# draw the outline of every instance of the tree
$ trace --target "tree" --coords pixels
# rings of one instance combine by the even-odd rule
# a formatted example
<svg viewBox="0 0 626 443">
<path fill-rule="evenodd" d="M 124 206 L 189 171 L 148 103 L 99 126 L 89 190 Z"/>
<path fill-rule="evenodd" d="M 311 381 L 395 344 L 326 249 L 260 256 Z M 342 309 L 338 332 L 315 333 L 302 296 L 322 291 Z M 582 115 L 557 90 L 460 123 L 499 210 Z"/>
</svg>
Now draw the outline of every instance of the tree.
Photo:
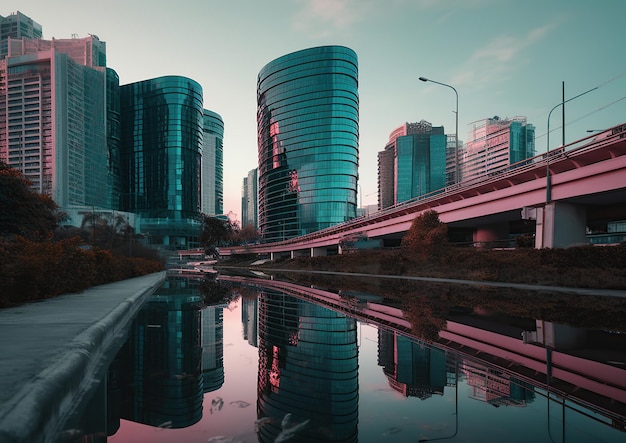
<svg viewBox="0 0 626 443">
<path fill-rule="evenodd" d="M 227 242 L 231 241 L 236 227 L 229 219 L 222 219 L 202 214 L 202 228 L 199 239 L 200 245 L 204 247 L 206 254 L 216 256 L 217 254 L 217 247 Z"/>
<path fill-rule="evenodd" d="M 31 187 L 32 183 L 19 171 L 0 161 L 0 237 L 11 237 L 17 235 L 23 236 L 31 240 L 41 240 L 50 236 L 58 225 L 63 215 L 56 204 L 49 195 L 35 193 Z"/>
<path fill-rule="evenodd" d="M 134 241 L 135 233 L 134 227 L 129 224 L 127 218 L 121 214 L 108 212 L 102 213 L 89 212 L 84 214 L 81 224 L 81 236 L 86 242 L 103 249 L 109 249 L 116 255 L 123 255 L 130 256 L 131 252 L 136 246 Z"/>
<path fill-rule="evenodd" d="M 241 229 L 235 230 L 233 237 L 233 241 L 237 244 L 248 244 L 256 242 L 260 237 L 258 230 L 252 225 L 244 225 Z"/>
<path fill-rule="evenodd" d="M 429 256 L 438 257 L 442 255 L 448 245 L 447 238 L 447 226 L 439 220 L 438 213 L 433 210 L 427 210 L 415 218 L 412 223 L 411 227 L 402 240 L 402 247 L 410 252 L 419 254 L 423 256 Z"/>
</svg>

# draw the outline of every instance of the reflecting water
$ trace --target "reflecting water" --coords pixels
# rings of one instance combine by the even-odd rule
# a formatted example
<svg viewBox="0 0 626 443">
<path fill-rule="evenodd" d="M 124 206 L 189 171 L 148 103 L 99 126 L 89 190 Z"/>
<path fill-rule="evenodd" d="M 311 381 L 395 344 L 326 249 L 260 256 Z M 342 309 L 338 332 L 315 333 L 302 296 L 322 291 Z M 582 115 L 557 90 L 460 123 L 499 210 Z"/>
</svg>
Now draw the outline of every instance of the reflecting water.
<svg viewBox="0 0 626 443">
<path fill-rule="evenodd" d="M 106 420 L 93 420 L 93 409 L 88 409 L 91 424 L 82 421 L 63 436 L 63 441 L 156 442 L 408 442 L 446 440 L 464 442 L 626 442 L 626 334 L 578 327 L 532 318 L 517 318 L 465 309 L 449 310 L 444 321 L 428 321 L 442 326 L 431 339 L 418 338 L 415 313 L 410 316 L 398 306 L 389 306 L 376 294 L 328 292 L 314 287 L 302 287 L 289 283 L 221 277 L 221 285 L 183 278 L 171 279 L 150 298 L 132 326 L 127 343 L 121 348 L 95 401 Z M 203 302 L 207 293 L 211 302 Z"/>
</svg>

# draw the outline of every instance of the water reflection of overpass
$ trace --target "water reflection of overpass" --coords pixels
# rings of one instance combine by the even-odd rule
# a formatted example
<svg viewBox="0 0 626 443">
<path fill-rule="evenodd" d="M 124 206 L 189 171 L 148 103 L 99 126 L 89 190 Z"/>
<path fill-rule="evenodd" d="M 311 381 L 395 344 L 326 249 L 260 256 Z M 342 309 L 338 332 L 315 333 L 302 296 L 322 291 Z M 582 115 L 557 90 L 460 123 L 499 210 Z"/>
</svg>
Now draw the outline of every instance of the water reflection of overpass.
<svg viewBox="0 0 626 443">
<path fill-rule="evenodd" d="M 568 349 L 560 349 L 559 340 L 555 339 L 559 325 L 537 321 L 537 330 L 515 337 L 500 331 L 498 324 L 492 323 L 490 328 L 464 321 L 463 317 L 453 317 L 457 320 L 448 319 L 445 328 L 439 332 L 439 338 L 431 343 L 435 347 L 459 354 L 460 358 L 497 368 L 500 372 L 528 383 L 539 389 L 602 415 L 621 430 L 626 431 L 626 367 L 618 361 L 608 362 L 597 361 L 578 355 Z M 315 303 L 336 311 L 342 312 L 365 323 L 420 339 L 413 334 L 411 323 L 405 318 L 401 309 L 356 296 L 347 297 L 320 289 L 274 280 L 227 276 L 220 276 L 220 280 L 239 282 L 245 284 L 276 289 L 289 295 Z M 540 336 L 535 338 L 533 343 L 528 339 L 529 335 Z"/>
<path fill-rule="evenodd" d="M 479 243 L 500 240 L 509 236 L 526 220 L 534 220 L 536 247 L 561 247 L 587 242 L 586 231 L 591 226 L 611 220 L 626 219 L 626 123 L 510 166 L 508 171 L 471 182 L 464 182 L 345 223 L 330 228 L 287 240 L 265 244 L 220 248 L 220 254 L 225 255 L 240 253 L 288 253 L 295 255 L 324 255 L 347 236 L 363 234 L 371 238 L 390 240 L 401 238 L 409 228 L 414 218 L 427 209 L 437 210 L 441 221 L 447 224 L 450 231 L 470 235 L 472 241 Z M 548 186 L 548 170 L 551 180 Z"/>
</svg>

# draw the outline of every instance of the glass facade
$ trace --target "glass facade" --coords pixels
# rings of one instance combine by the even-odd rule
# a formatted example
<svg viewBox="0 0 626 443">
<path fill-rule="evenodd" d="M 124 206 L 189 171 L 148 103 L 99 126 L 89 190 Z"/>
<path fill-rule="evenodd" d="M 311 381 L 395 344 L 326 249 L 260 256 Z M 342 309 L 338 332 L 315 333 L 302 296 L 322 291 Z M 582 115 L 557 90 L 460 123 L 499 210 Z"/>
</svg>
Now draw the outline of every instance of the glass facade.
<svg viewBox="0 0 626 443">
<path fill-rule="evenodd" d="M 258 169 L 256 168 L 249 171 L 248 176 L 243 178 L 242 193 L 242 226 L 251 225 L 258 229 L 258 212 L 257 207 L 258 203 Z"/>
<path fill-rule="evenodd" d="M 223 214 L 223 148 L 224 124 L 221 116 L 214 112 L 208 110 L 204 110 L 203 121 L 203 141 L 202 164 L 201 187 L 201 210 L 204 214 L 213 215 L 218 215 Z"/>
<path fill-rule="evenodd" d="M 280 57 L 263 67 L 258 76 L 257 93 L 259 228 L 262 237 L 268 241 L 276 241 L 320 230 L 355 218 L 358 171 L 358 66 L 356 53 L 349 48 L 338 46 L 325 46 L 303 50 Z"/>
<path fill-rule="evenodd" d="M 502 118 L 495 116 L 475 123 L 470 133 L 470 139 L 461 151 L 460 168 L 461 180 L 466 182 L 480 179 L 484 177 L 502 172 L 509 169 L 510 165 L 520 162 L 535 155 L 535 127 L 527 122 L 526 117 Z"/>
<path fill-rule="evenodd" d="M 434 127 L 429 123 L 423 120 L 418 123 L 406 123 L 393 131 L 384 151 L 378 153 L 378 166 L 379 210 L 446 187 L 447 138 L 442 127 Z"/>
<path fill-rule="evenodd" d="M 120 181 L 121 174 L 120 171 L 120 145 L 121 133 L 120 110 L 119 76 L 113 69 L 107 68 L 106 71 L 106 119 L 107 123 L 106 128 L 106 134 L 108 150 L 108 157 L 107 159 L 108 185 L 111 191 L 108 207 L 117 210 L 121 208 L 122 192 Z"/>
<path fill-rule="evenodd" d="M 150 234 L 152 244 L 161 244 L 172 249 L 193 247 L 199 233 L 198 217 L 200 210 L 200 177 L 203 136 L 203 102 L 201 86 L 193 80 L 178 76 L 167 76 L 121 86 L 122 180 L 124 210 L 141 214 L 141 231 Z"/>
<path fill-rule="evenodd" d="M 406 201 L 445 187 L 446 177 L 445 171 L 446 165 L 446 136 L 443 132 L 443 127 L 436 127 L 428 134 L 417 134 L 398 137 L 396 143 L 397 155 L 396 159 L 397 169 L 396 203 Z"/>
</svg>

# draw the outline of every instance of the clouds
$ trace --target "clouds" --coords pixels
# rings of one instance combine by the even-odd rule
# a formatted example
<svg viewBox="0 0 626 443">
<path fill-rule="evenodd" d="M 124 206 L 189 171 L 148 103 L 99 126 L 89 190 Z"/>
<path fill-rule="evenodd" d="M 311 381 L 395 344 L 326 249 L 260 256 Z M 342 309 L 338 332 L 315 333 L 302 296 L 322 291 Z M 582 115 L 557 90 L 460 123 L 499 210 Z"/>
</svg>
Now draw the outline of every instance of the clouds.
<svg viewBox="0 0 626 443">
<path fill-rule="evenodd" d="M 494 83 L 506 81 L 511 73 L 519 69 L 520 65 L 528 63 L 531 57 L 525 53 L 544 40 L 556 25 L 549 24 L 544 26 L 534 28 L 520 35 L 499 35 L 492 38 L 484 45 L 474 50 L 464 63 L 460 67 L 458 72 L 453 80 L 454 84 L 470 86 L 477 89 L 487 86 L 493 86 Z"/>
<path fill-rule="evenodd" d="M 305 0 L 300 2 L 303 6 L 294 16 L 291 26 L 294 31 L 307 34 L 315 38 L 331 37 L 339 33 L 344 33 L 349 30 L 354 25 L 364 20 L 368 15 L 371 8 L 371 2 L 362 0 Z"/>
</svg>

